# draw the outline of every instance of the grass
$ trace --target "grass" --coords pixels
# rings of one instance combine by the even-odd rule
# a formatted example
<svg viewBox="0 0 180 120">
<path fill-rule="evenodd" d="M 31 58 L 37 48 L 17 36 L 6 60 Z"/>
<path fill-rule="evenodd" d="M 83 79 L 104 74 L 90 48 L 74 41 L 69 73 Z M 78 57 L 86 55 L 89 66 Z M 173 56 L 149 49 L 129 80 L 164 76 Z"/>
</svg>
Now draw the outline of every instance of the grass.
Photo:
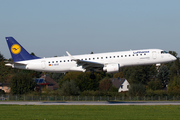
<svg viewBox="0 0 180 120">
<path fill-rule="evenodd" d="M 0 105 L 0 119 L 4 119 L 9 120 L 7 119 L 20 120 L 50 120 L 56 120 L 54 119 L 61 120 L 67 119 L 72 120 L 78 120 L 82 119 L 91 120 L 98 120 L 127 119 L 143 119 L 141 120 L 147 119 L 152 120 L 150 119 L 167 120 L 176 120 L 180 119 L 180 106 L 165 105 L 163 106 L 137 106 L 133 105 L 127 106 L 98 106 L 78 105 L 70 106 L 56 105 L 47 106 L 35 105 Z"/>
</svg>

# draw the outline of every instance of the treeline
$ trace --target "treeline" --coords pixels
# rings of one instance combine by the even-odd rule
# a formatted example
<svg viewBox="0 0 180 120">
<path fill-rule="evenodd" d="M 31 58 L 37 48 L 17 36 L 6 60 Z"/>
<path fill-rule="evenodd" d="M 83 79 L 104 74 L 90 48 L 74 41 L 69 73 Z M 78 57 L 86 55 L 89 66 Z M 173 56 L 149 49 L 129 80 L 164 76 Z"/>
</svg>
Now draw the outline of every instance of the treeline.
<svg viewBox="0 0 180 120">
<path fill-rule="evenodd" d="M 177 53 L 173 51 L 168 52 L 178 58 L 176 61 L 169 63 L 162 64 L 159 66 L 153 65 L 139 66 L 127 67 L 121 68 L 121 72 L 113 74 L 108 74 L 104 72 L 96 72 L 93 74 L 90 72 L 83 73 L 81 72 L 69 72 L 65 74 L 61 73 L 42 73 L 44 74 L 49 74 L 50 77 L 59 83 L 59 90 L 55 91 L 51 91 L 46 89 L 43 89 L 44 92 L 38 91 L 33 91 L 33 88 L 35 85 L 32 80 L 34 78 L 39 78 L 41 73 L 42 72 L 31 71 L 25 70 L 13 69 L 4 65 L 6 61 L 13 61 L 10 59 L 8 60 L 4 58 L 2 54 L 0 54 L 0 82 L 9 84 L 11 88 L 11 94 L 54 94 L 67 96 L 72 95 L 79 95 L 96 96 L 110 95 L 112 96 L 122 94 L 128 96 L 149 96 L 160 95 L 158 96 L 176 95 L 176 96 L 180 95 L 180 75 L 179 77 L 180 69 L 180 64 L 179 57 L 177 57 Z M 122 78 L 126 78 L 130 84 L 130 88 L 129 92 L 118 93 L 118 89 L 113 86 L 110 78 L 118 78 L 116 77 Z"/>
</svg>

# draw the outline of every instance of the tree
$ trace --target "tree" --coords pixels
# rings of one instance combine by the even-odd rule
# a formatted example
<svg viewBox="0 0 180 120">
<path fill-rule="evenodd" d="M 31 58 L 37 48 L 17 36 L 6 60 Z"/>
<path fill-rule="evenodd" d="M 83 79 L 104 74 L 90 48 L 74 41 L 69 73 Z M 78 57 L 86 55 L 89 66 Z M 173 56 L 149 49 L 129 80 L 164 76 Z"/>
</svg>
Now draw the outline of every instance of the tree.
<svg viewBox="0 0 180 120">
<path fill-rule="evenodd" d="M 113 85 L 112 86 L 109 90 L 109 92 L 118 92 L 118 88 Z"/>
<path fill-rule="evenodd" d="M 4 57 L 0 52 L 0 63 L 2 60 L 3 62 L 5 58 Z"/>
<path fill-rule="evenodd" d="M 175 62 L 170 62 L 165 64 L 168 68 L 168 69 L 172 68 L 170 67 L 176 62 L 174 61 Z M 175 51 L 169 51 L 170 54 L 177 58 L 177 54 L 178 55 Z"/>
<path fill-rule="evenodd" d="M 163 88 L 164 87 L 166 87 L 166 84 L 167 86 L 169 79 L 170 81 L 169 76 L 169 71 L 167 67 L 168 66 L 162 65 L 159 69 L 159 71 L 157 75 L 157 77 L 160 81 L 161 80 Z"/>
<path fill-rule="evenodd" d="M 144 96 L 146 92 L 145 84 L 144 86 L 142 83 L 138 83 L 140 84 L 131 84 L 129 91 L 129 95 L 132 96 Z"/>
<path fill-rule="evenodd" d="M 135 67 L 131 66 L 132 67 L 125 67 L 121 68 L 121 70 L 123 74 L 124 78 L 128 79 L 128 82 L 132 74 L 135 70 Z"/>
<path fill-rule="evenodd" d="M 133 70 L 131 70 L 130 78 L 128 79 L 130 79 L 130 83 L 141 83 L 145 85 L 147 85 L 148 82 L 155 76 L 157 72 L 156 67 L 155 65 L 146 65 L 144 66 L 137 66 L 133 67 Z"/>
<path fill-rule="evenodd" d="M 116 73 L 113 74 L 113 78 L 124 78 L 122 70 L 120 72 Z"/>
<path fill-rule="evenodd" d="M 177 58 L 177 60 L 173 62 L 173 63 L 170 67 L 170 79 L 173 79 L 175 75 L 176 76 L 179 76 L 180 72 L 180 58 Z"/>
<path fill-rule="evenodd" d="M 159 79 L 155 78 L 157 79 L 152 79 L 149 83 L 148 81 L 147 89 L 155 90 L 159 90 L 162 89 L 162 83 Z"/>
<path fill-rule="evenodd" d="M 8 76 L 12 76 L 11 73 L 12 75 L 15 71 L 15 69 L 13 69 L 10 67 L 5 66 L 5 65 L 4 61 L 1 61 L 0 64 L 0 82 L 3 83 L 8 81 L 6 80 L 10 77 Z"/>
<path fill-rule="evenodd" d="M 91 72 L 85 72 L 87 73 L 79 72 L 70 72 L 66 73 L 64 77 L 61 79 L 60 78 L 59 85 L 60 89 L 61 87 L 63 82 L 69 80 L 67 81 L 74 80 L 75 80 L 77 84 L 78 88 L 79 86 L 80 91 L 89 90 L 93 90 L 95 91 L 99 89 L 99 81 L 103 79 L 102 78 L 101 74 L 97 73 L 94 73 L 95 77 L 95 79 L 91 79 L 90 76 L 91 76 Z"/>
<path fill-rule="evenodd" d="M 180 95 L 180 76 L 176 76 L 171 80 L 169 81 L 168 88 L 168 93 L 171 95 Z"/>
<path fill-rule="evenodd" d="M 31 76 L 31 74 L 25 73 L 17 73 L 16 75 L 12 77 L 11 82 L 11 90 L 12 94 L 24 94 L 34 90 L 34 89 L 36 85 L 36 84 L 33 80 Z"/>
<path fill-rule="evenodd" d="M 31 55 L 36 56 L 33 51 L 31 54 Z"/>
<path fill-rule="evenodd" d="M 4 95 L 5 94 L 4 90 L 1 90 L 0 88 L 0 95 Z"/>
<path fill-rule="evenodd" d="M 176 57 L 177 57 L 178 54 L 174 51 L 169 51 L 170 54 Z"/>
<path fill-rule="evenodd" d="M 57 82 L 58 84 L 59 80 L 60 79 L 64 76 L 64 73 L 52 73 L 51 76 L 51 78 Z"/>
<path fill-rule="evenodd" d="M 5 59 L 3 55 L 0 53 L 0 82 L 4 83 L 6 78 L 7 78 L 8 73 L 8 69 L 9 68 L 5 67 L 4 59 Z"/>
<path fill-rule="evenodd" d="M 104 79 L 100 81 L 99 86 L 99 90 L 105 91 L 109 91 L 112 87 L 112 81 L 108 78 L 104 78 Z"/>
<path fill-rule="evenodd" d="M 61 95 L 69 96 L 72 95 L 76 95 L 80 94 L 80 91 L 78 86 L 77 86 L 75 81 L 73 80 L 69 80 L 71 81 L 64 81 L 60 89 Z"/>
</svg>

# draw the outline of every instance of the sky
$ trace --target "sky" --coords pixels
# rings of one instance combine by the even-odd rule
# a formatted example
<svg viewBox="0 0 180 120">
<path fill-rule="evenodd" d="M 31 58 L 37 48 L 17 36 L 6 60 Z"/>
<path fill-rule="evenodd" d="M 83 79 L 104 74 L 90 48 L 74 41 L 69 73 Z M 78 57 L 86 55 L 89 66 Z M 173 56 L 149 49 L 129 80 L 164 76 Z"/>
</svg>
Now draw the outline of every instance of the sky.
<svg viewBox="0 0 180 120">
<path fill-rule="evenodd" d="M 6 42 L 5 37 L 11 36 L 15 38 L 29 53 L 34 52 L 36 56 L 43 57 L 63 56 L 66 55 L 66 51 L 73 55 L 95 53 L 109 52 L 145 49 L 156 48 L 168 51 L 176 51 L 180 57 L 180 1 L 178 0 L 136 0 L 28 0 L 0 0 L 0 53 L 4 55 L 8 60 L 11 56 Z"/>
</svg>

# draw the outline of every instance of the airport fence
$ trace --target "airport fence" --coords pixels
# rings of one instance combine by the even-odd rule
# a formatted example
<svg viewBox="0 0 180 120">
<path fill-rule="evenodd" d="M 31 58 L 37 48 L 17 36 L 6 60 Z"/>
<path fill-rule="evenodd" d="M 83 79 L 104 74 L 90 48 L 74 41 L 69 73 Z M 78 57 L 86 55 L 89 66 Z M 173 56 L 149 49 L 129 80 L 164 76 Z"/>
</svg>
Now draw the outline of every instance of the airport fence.
<svg viewBox="0 0 180 120">
<path fill-rule="evenodd" d="M 143 96 L 144 97 L 137 96 L 133 97 L 129 96 L 98 96 L 47 96 L 41 95 L 43 96 L 33 95 L 1 95 L 0 97 L 0 101 L 176 101 L 174 100 L 178 101 L 180 100 L 180 96 L 150 96 L 151 97 Z"/>
</svg>

